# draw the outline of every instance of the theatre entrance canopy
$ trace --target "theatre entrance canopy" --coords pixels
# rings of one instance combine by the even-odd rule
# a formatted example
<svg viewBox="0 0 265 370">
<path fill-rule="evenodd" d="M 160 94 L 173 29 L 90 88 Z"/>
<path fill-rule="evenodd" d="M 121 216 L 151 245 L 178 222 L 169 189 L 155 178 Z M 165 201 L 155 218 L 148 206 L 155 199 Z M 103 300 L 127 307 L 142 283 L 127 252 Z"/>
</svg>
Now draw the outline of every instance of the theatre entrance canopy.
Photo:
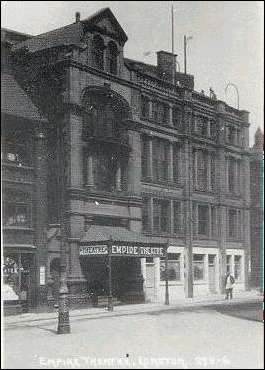
<svg viewBox="0 0 265 370">
<path fill-rule="evenodd" d="M 121 257 L 166 257 L 168 244 L 166 239 L 160 238 L 149 237 L 133 231 L 121 227 L 101 226 L 91 225 L 80 242 L 79 253 L 80 257 L 104 256 L 105 255 Z"/>
</svg>

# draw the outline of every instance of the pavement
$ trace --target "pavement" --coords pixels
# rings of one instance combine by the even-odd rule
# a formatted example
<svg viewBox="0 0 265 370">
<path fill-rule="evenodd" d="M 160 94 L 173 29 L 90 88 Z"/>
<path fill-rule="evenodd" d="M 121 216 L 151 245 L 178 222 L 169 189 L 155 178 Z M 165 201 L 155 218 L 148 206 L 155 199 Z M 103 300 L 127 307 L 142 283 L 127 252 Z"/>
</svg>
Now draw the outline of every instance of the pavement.
<svg viewBox="0 0 265 370">
<path fill-rule="evenodd" d="M 88 319 L 93 319 L 142 314 L 147 313 L 174 311 L 186 311 L 201 307 L 209 308 L 213 307 L 222 308 L 241 305 L 241 304 L 258 303 L 263 307 L 263 296 L 259 291 L 252 291 L 236 293 L 232 301 L 226 301 L 223 295 L 212 295 L 203 297 L 179 299 L 180 300 L 171 301 L 169 305 L 167 305 L 160 303 L 152 303 L 136 304 L 115 306 L 113 311 L 108 311 L 107 308 L 96 308 L 92 307 L 70 310 L 70 318 L 71 322 Z M 37 326 L 41 323 L 53 323 L 57 321 L 58 317 L 58 313 L 56 312 L 38 313 L 26 313 L 4 317 L 4 327 L 6 330 L 19 327 L 32 327 Z M 263 321 L 261 319 L 257 321 Z"/>
<path fill-rule="evenodd" d="M 233 312 L 253 310 L 258 310 L 262 307 L 261 298 L 253 293 L 236 298 L 230 302 L 225 301 L 221 297 L 198 299 L 171 304 L 169 306 L 150 304 L 115 307 L 115 312 L 106 312 L 101 309 L 88 309 L 71 311 L 71 333 L 66 335 L 56 335 L 56 329 L 57 325 L 56 314 L 42 315 L 42 320 L 37 319 L 39 315 L 25 314 L 20 317 L 6 317 L 9 321 L 9 328 L 4 330 L 3 353 L 2 360 L 4 369 L 149 369 L 180 369 L 184 368 L 205 369 L 263 369 L 264 345 L 264 326 L 261 322 L 233 316 Z"/>
</svg>

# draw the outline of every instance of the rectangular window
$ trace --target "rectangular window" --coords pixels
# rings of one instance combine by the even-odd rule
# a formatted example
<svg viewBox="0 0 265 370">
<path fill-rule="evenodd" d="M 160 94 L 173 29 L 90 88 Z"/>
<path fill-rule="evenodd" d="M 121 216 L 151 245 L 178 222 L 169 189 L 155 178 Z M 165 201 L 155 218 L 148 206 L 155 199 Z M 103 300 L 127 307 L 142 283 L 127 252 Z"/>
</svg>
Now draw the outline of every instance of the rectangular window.
<svg viewBox="0 0 265 370">
<path fill-rule="evenodd" d="M 235 255 L 234 258 L 234 274 L 235 280 L 240 281 L 242 278 L 242 256 L 238 255 Z"/>
<path fill-rule="evenodd" d="M 197 189 L 201 191 L 206 191 L 208 186 L 207 185 L 208 170 L 207 165 L 207 152 L 206 152 L 202 150 L 198 150 L 197 153 Z"/>
<path fill-rule="evenodd" d="M 149 154 L 148 147 L 148 138 L 145 136 L 143 136 L 141 140 L 141 163 L 142 177 L 143 179 L 147 179 L 148 175 L 148 158 Z"/>
<path fill-rule="evenodd" d="M 149 100 L 146 96 L 142 96 L 141 101 L 141 114 L 143 118 L 148 119 L 149 117 Z"/>
<path fill-rule="evenodd" d="M 29 144 L 28 139 L 24 140 L 22 136 L 18 135 L 17 137 L 13 137 L 5 139 L 3 139 L 2 154 L 1 153 L 2 160 L 6 162 L 15 164 L 19 166 L 33 166 L 32 157 L 33 159 L 32 154 L 30 150 L 31 144 Z"/>
<path fill-rule="evenodd" d="M 170 207 L 169 201 L 163 200 L 155 199 L 153 205 L 154 214 L 153 217 L 154 233 L 168 233 L 170 229 L 170 219 L 169 214 L 170 216 L 169 209 L 169 205 Z"/>
<path fill-rule="evenodd" d="M 212 120 L 210 123 L 210 136 L 212 140 L 215 140 L 217 137 L 217 127 L 216 122 Z"/>
<path fill-rule="evenodd" d="M 207 125 L 208 121 L 207 118 L 201 117 L 197 117 L 196 127 L 197 129 L 197 134 L 201 136 L 205 137 L 209 136 L 207 134 L 208 129 Z"/>
<path fill-rule="evenodd" d="M 181 128 L 182 119 L 182 115 L 181 108 L 176 106 L 174 106 L 172 110 L 172 116 L 173 126 L 176 128 Z"/>
<path fill-rule="evenodd" d="M 30 205 L 26 204 L 18 204 L 9 202 L 5 202 L 3 206 L 3 226 L 7 226 L 31 227 L 31 220 Z"/>
<path fill-rule="evenodd" d="M 176 143 L 173 147 L 173 176 L 174 182 L 176 185 L 180 185 L 181 181 L 180 182 L 181 176 L 180 172 L 181 164 L 181 157 L 180 159 L 181 153 L 180 155 L 181 151 L 180 146 L 177 144 Z"/>
<path fill-rule="evenodd" d="M 236 192 L 236 175 L 237 171 L 236 166 L 236 160 L 232 158 L 229 158 L 228 161 L 228 188 L 230 193 L 235 194 Z"/>
<path fill-rule="evenodd" d="M 211 223 L 212 237 L 217 237 L 217 210 L 215 206 L 211 206 Z"/>
<path fill-rule="evenodd" d="M 215 168 L 215 155 L 216 154 L 212 153 L 210 155 L 210 190 L 213 191 L 215 190 L 215 171 L 216 173 Z"/>
<path fill-rule="evenodd" d="M 148 216 L 148 210 L 149 200 L 146 198 L 143 199 L 142 214 L 142 225 L 143 231 L 148 231 L 150 228 Z"/>
<path fill-rule="evenodd" d="M 180 254 L 178 254 L 168 253 L 168 281 L 179 281 L 181 280 L 180 267 Z M 164 256 L 163 258 L 160 258 L 160 281 L 165 281 L 166 279 L 165 260 Z"/>
<path fill-rule="evenodd" d="M 182 220 L 181 207 L 181 203 L 179 202 L 175 202 L 173 203 L 174 211 L 174 234 L 178 234 L 178 235 L 182 233 Z"/>
<path fill-rule="evenodd" d="M 203 236 L 209 235 L 209 207 L 207 206 L 202 205 L 198 205 L 198 234 L 201 235 L 205 235 Z"/>
<path fill-rule="evenodd" d="M 233 209 L 229 209 L 228 214 L 228 222 L 229 238 L 236 239 L 237 239 L 237 211 Z"/>
<path fill-rule="evenodd" d="M 205 269 L 204 266 L 204 261 L 205 255 L 199 254 L 194 254 L 193 257 L 193 275 L 194 281 L 203 280 L 204 280 Z"/>
<path fill-rule="evenodd" d="M 159 139 L 154 139 L 153 142 L 153 158 L 152 162 L 153 168 L 153 177 L 154 181 L 163 182 L 167 181 L 168 179 L 167 153 L 168 147 L 168 146 L 166 141 Z"/>
<path fill-rule="evenodd" d="M 153 120 L 157 122 L 158 120 L 158 103 L 157 101 L 153 101 L 152 104 L 152 114 Z"/>
</svg>

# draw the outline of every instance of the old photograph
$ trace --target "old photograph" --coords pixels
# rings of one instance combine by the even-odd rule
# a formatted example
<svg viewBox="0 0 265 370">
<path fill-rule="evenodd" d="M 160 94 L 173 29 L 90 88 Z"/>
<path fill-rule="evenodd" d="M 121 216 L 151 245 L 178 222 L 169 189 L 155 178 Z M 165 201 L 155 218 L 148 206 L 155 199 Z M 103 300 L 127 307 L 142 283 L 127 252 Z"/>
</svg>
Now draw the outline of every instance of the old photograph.
<svg viewBox="0 0 265 370">
<path fill-rule="evenodd" d="M 263 310 L 264 288 L 264 102 L 264 1 L 1 1 L 1 245 L 2 369 L 264 369 L 264 329 Z"/>
</svg>

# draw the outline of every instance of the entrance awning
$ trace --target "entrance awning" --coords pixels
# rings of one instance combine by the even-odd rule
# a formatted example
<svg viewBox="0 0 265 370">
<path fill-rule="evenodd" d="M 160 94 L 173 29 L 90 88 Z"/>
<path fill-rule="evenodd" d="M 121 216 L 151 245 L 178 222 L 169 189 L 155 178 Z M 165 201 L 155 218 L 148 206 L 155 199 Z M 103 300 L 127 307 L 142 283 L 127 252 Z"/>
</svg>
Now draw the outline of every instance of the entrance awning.
<svg viewBox="0 0 265 370">
<path fill-rule="evenodd" d="M 122 227 L 100 226 L 92 225 L 86 233 L 80 242 L 80 256 L 106 255 L 108 254 L 118 256 L 143 257 L 162 257 L 166 255 L 167 239 L 163 238 L 157 238 L 146 236 Z"/>
</svg>

